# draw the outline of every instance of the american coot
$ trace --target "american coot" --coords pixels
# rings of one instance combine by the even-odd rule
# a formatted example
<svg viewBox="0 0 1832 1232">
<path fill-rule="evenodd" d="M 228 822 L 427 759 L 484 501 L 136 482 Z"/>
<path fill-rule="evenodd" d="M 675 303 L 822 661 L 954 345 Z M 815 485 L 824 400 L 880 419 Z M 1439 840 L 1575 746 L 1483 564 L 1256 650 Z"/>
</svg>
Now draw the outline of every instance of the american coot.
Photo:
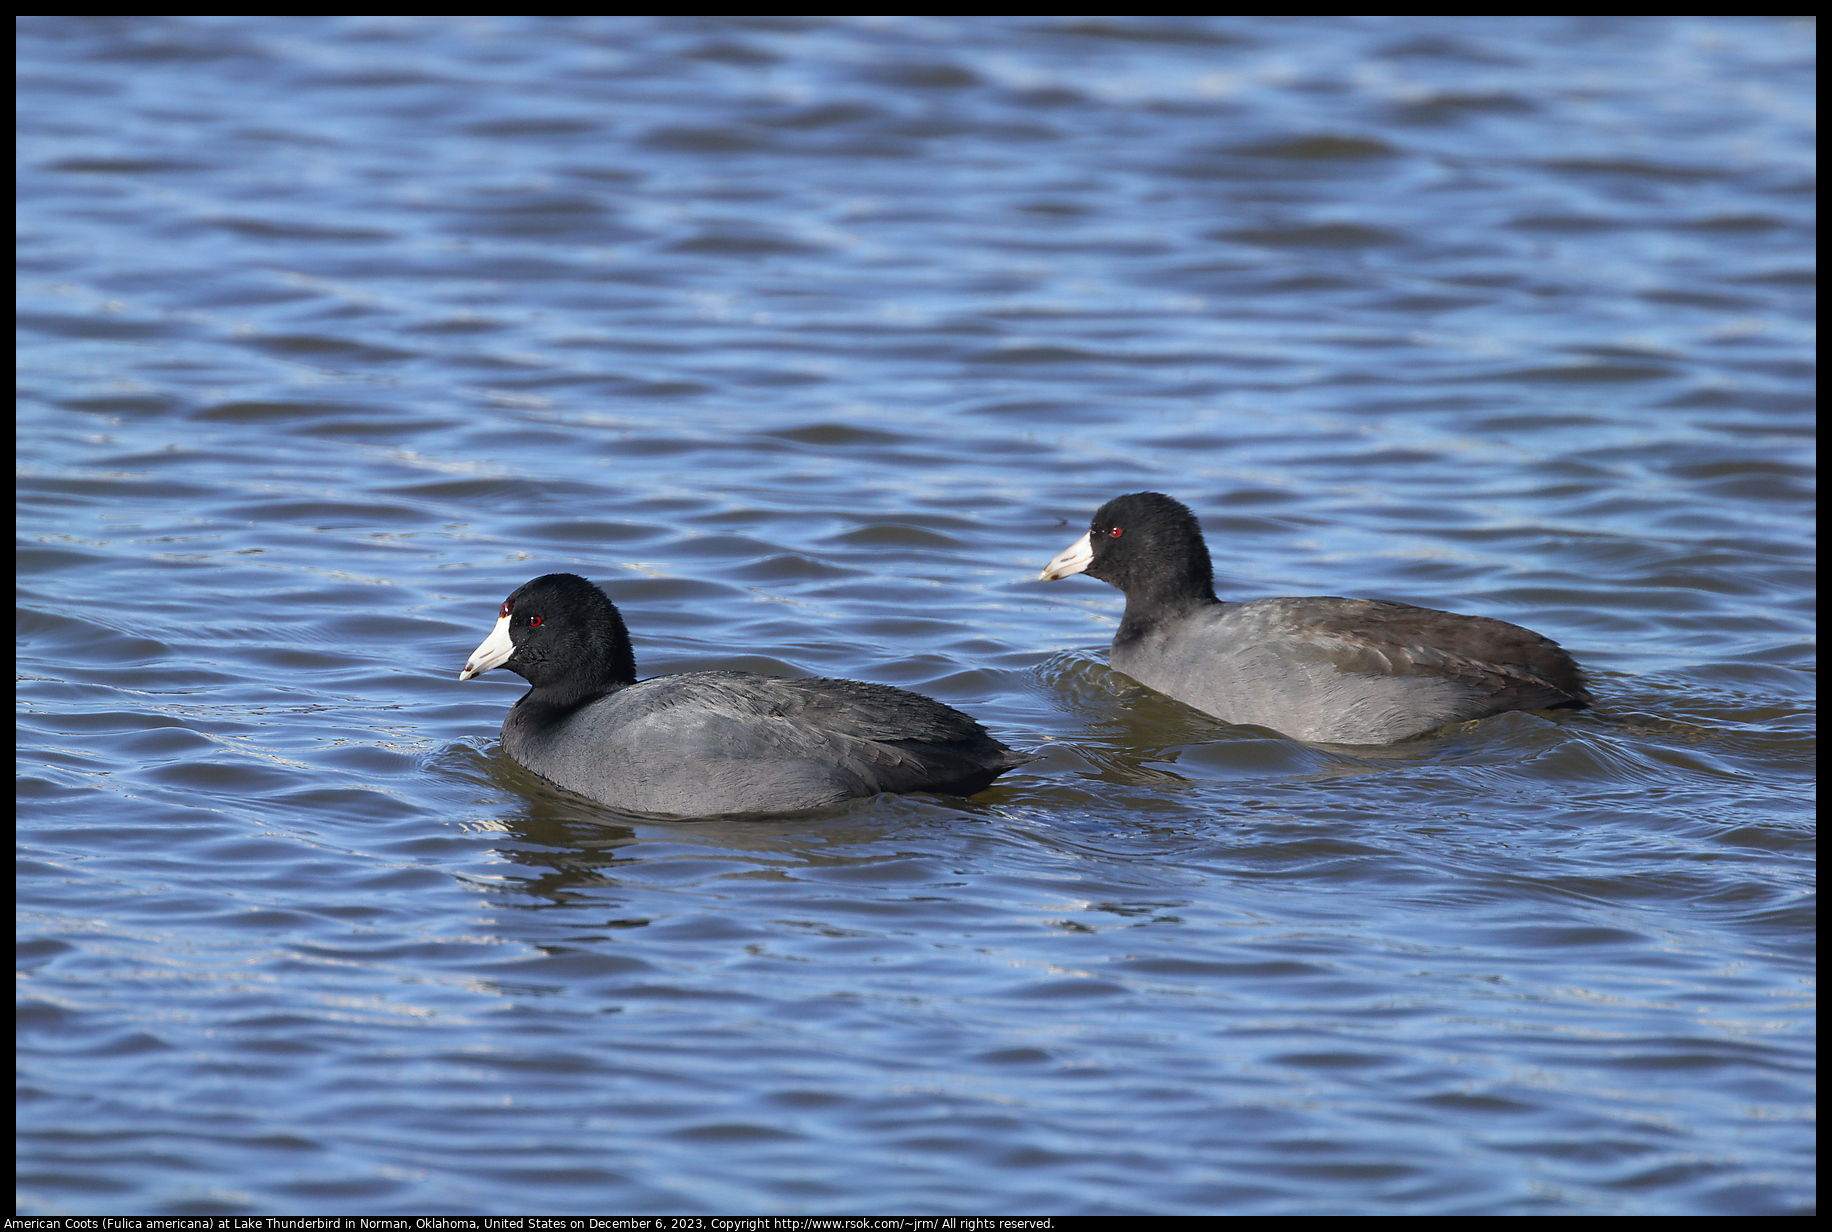
<svg viewBox="0 0 1832 1232">
<path fill-rule="evenodd" d="M 1157 690 L 1230 723 L 1258 725 L 1307 741 L 1367 744 L 1389 743 L 1445 724 L 1523 709 L 1584 709 L 1592 702 L 1580 669 L 1567 652 L 1540 634 L 1503 621 L 1388 602 L 1331 597 L 1273 598 L 1224 603 L 1214 595 L 1210 557 L 1197 520 L 1186 506 L 1158 492 L 1141 492 L 1114 498 L 1095 512 L 1089 532 L 1047 564 L 1040 581 L 1085 572 L 1124 591 L 1127 605 L 1110 651 L 1110 666 Z"/>
<path fill-rule="evenodd" d="M 502 603 L 495 628 L 469 657 L 460 681 L 502 666 L 522 676 L 533 686 L 512 708 L 501 729 L 504 748 L 514 760 L 547 780 L 607 804 L 633 811 L 690 815 L 804 810 L 883 792 L 927 791 L 966 796 L 983 790 L 1003 772 L 1034 759 L 999 744 L 972 718 L 925 696 L 885 685 L 837 679 L 794 679 L 725 671 L 684 673 L 638 681 L 629 637 L 617 607 L 595 585 L 573 574 L 548 574 L 524 584 Z"/>
</svg>

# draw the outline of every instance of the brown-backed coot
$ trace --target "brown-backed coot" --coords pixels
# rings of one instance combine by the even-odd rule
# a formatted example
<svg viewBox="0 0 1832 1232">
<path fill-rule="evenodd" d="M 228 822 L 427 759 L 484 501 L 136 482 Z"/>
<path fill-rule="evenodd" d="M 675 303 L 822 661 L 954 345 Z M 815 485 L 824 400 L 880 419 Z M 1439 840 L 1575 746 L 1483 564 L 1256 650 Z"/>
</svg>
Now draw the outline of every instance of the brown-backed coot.
<svg viewBox="0 0 1832 1232">
<path fill-rule="evenodd" d="M 1367 744 L 1390 743 L 1455 721 L 1477 719 L 1512 710 L 1588 708 L 1592 700 L 1580 668 L 1563 648 L 1537 633 L 1507 622 L 1383 601 L 1327 597 L 1270 598 L 1226 603 L 1214 595 L 1210 557 L 1197 520 L 1185 505 L 1159 492 L 1141 492 L 1114 498 L 1095 513 L 1088 533 L 1048 563 L 1040 581 L 1085 572 L 1124 591 L 1127 605 L 1110 651 L 1110 666 L 1156 690 L 1230 723 L 1258 725 L 1307 741 Z"/>
</svg>

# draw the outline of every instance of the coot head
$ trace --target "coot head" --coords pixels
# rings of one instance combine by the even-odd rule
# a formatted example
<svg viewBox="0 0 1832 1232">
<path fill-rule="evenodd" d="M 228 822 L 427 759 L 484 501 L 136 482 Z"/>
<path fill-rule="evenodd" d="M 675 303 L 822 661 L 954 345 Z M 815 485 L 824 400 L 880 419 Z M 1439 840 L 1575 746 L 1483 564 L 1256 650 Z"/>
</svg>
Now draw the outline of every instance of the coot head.
<svg viewBox="0 0 1832 1232">
<path fill-rule="evenodd" d="M 553 573 L 526 582 L 503 601 L 495 628 L 470 656 L 459 678 L 464 681 L 500 666 L 523 676 L 543 699 L 564 703 L 636 683 L 636 672 L 630 640 L 622 617 L 610 599 L 592 583 L 576 575 Z"/>
<path fill-rule="evenodd" d="M 1116 586 L 1132 599 L 1169 605 L 1214 601 L 1211 560 L 1197 518 L 1187 506 L 1159 492 L 1138 492 L 1117 497 L 1103 504 L 1094 514 L 1088 534 L 1053 558 L 1039 576 L 1039 580 L 1054 580 L 1083 572 Z"/>
</svg>

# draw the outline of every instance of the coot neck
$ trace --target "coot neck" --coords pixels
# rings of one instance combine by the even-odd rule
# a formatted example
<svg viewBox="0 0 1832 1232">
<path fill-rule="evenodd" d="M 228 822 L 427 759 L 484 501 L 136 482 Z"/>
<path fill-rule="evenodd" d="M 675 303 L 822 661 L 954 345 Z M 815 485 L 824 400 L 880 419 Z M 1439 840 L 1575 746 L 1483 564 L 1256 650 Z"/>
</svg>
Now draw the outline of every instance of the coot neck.
<svg viewBox="0 0 1832 1232">
<path fill-rule="evenodd" d="M 1209 587 L 1185 584 L 1127 593 L 1125 607 L 1115 641 L 1129 641 L 1145 636 L 1162 624 L 1183 620 L 1200 609 L 1222 606 Z"/>
<path fill-rule="evenodd" d="M 544 727 L 560 721 L 604 698 L 630 687 L 630 683 L 615 682 L 586 687 L 567 687 L 558 685 L 532 688 L 511 708 L 518 721 Z"/>
</svg>

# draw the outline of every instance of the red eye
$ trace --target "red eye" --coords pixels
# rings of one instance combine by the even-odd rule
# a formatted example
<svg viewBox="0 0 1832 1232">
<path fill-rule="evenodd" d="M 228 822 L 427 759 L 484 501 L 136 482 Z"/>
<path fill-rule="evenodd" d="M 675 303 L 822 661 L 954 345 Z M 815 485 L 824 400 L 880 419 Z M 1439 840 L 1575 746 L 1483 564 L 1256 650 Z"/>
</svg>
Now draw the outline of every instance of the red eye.
<svg viewBox="0 0 1832 1232">
<path fill-rule="evenodd" d="M 527 616 L 527 627 L 532 628 L 539 628 L 543 622 L 543 618 L 539 615 Z"/>
<path fill-rule="evenodd" d="M 1121 527 L 1115 526 L 1108 532 L 1111 538 L 1120 538 L 1123 532 Z"/>
</svg>

